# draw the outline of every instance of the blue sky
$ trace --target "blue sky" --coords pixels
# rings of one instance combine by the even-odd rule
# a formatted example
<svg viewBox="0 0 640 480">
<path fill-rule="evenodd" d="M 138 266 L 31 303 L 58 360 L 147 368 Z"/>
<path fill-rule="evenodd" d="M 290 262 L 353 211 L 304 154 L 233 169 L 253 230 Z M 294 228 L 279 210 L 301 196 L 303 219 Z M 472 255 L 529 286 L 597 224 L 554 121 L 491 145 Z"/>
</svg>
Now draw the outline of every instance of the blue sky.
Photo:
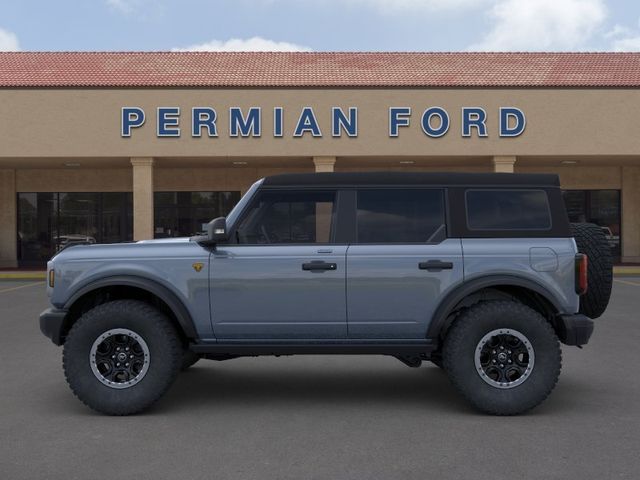
<svg viewBox="0 0 640 480">
<path fill-rule="evenodd" d="M 640 1 L 632 0 L 183 0 L 3 0 L 0 9 L 0 50 L 210 50 L 230 50 L 445 51 L 479 50 L 484 51 L 532 50 L 559 51 L 608 50 L 640 51 Z"/>
</svg>

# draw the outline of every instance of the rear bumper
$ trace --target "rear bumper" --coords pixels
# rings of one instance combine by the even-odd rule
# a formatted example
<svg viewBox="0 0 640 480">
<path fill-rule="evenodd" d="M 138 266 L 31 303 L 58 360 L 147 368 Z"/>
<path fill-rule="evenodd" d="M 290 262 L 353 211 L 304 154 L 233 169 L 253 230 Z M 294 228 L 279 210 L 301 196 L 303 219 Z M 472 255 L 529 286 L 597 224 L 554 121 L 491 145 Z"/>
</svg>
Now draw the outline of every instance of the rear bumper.
<svg viewBox="0 0 640 480">
<path fill-rule="evenodd" d="M 558 335 L 561 342 L 566 345 L 575 346 L 579 346 L 587 344 L 594 330 L 594 321 L 582 314 L 573 314 L 571 315 L 560 315 L 558 323 Z"/>
<path fill-rule="evenodd" d="M 41 332 L 47 337 L 52 340 L 53 343 L 61 346 L 64 340 L 63 331 L 65 318 L 68 312 L 65 310 L 61 310 L 50 308 L 41 313 L 39 318 L 40 328 Z"/>
</svg>

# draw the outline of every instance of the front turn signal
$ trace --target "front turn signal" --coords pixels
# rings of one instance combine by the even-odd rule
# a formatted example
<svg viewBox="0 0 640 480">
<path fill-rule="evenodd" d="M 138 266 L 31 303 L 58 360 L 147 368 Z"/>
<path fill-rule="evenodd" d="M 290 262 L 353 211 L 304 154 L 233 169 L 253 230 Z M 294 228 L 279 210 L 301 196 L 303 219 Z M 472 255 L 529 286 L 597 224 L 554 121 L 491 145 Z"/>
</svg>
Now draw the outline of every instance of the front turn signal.
<svg viewBox="0 0 640 480">
<path fill-rule="evenodd" d="M 50 288 L 54 288 L 55 280 L 55 270 L 53 269 L 52 268 L 49 272 L 48 279 L 48 283 Z"/>
</svg>

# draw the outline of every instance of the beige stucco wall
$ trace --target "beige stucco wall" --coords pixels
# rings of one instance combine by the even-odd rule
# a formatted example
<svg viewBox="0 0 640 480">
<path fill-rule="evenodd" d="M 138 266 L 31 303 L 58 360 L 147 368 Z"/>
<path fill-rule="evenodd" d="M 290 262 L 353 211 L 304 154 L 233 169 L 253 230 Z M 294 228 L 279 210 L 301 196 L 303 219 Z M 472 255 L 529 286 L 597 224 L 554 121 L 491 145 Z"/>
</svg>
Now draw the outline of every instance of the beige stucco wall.
<svg viewBox="0 0 640 480">
<path fill-rule="evenodd" d="M 255 181 L 266 176 L 287 173 L 298 173 L 313 172 L 313 165 L 310 159 L 308 168 L 155 168 L 154 179 L 156 191 L 211 191 L 220 190 L 245 192 Z"/>
<path fill-rule="evenodd" d="M 637 113 L 640 109 L 640 96 L 637 90 L 523 89 L 228 89 L 124 89 L 117 90 L 65 89 L 32 90 L 0 89 L 0 103 L 3 107 L 0 123 L 3 139 L 0 157 L 30 156 L 47 157 L 117 156 L 122 157 L 152 156 L 318 156 L 369 155 L 637 155 L 640 151 L 640 139 L 636 126 Z M 228 134 L 228 109 L 232 106 L 244 107 L 257 106 L 262 108 L 263 133 L 261 138 L 230 138 Z M 330 128 L 331 106 L 358 107 L 359 134 L 357 138 L 332 138 Z M 190 134 L 190 113 L 193 106 L 212 106 L 218 111 L 218 138 L 192 138 Z M 500 106 L 515 106 L 523 110 L 527 119 L 526 131 L 518 138 L 498 138 L 497 124 Z M 425 108 L 436 104 L 449 111 L 451 123 L 449 132 L 441 138 L 429 138 L 420 129 L 420 117 Z M 461 138 L 461 106 L 481 106 L 487 111 L 488 138 Z M 182 138 L 156 138 L 156 109 L 160 106 L 180 106 Z M 314 107 L 324 137 L 292 138 L 292 131 L 303 106 Z M 124 105 L 144 107 L 147 116 L 145 125 L 133 131 L 131 138 L 120 138 L 121 109 Z M 388 108 L 392 106 L 409 106 L 413 111 L 410 128 L 400 128 L 399 138 L 388 138 Z M 284 107 L 284 137 L 272 137 L 274 106 Z"/>
<path fill-rule="evenodd" d="M 48 169 L 16 169 L 16 191 L 21 192 L 125 192 L 132 191 L 132 169 L 95 169 L 52 168 Z"/>
<path fill-rule="evenodd" d="M 576 165 L 568 166 L 552 166 L 548 165 L 532 167 L 520 167 L 516 161 L 515 170 L 516 173 L 554 173 L 558 175 L 563 189 L 618 189 L 622 188 L 622 183 L 621 179 L 622 171 L 622 167 L 618 166 L 611 166 L 605 167 L 599 166 L 580 166 Z"/>
<path fill-rule="evenodd" d="M 392 170 L 489 172 L 495 169 L 512 170 L 503 160 L 515 158 L 514 172 L 551 172 L 559 174 L 563 189 L 622 189 L 623 260 L 640 261 L 640 137 L 637 133 L 637 113 L 640 109 L 638 89 L 599 90 L 561 89 L 127 89 L 0 89 L 0 130 L 2 134 L 0 156 L 0 220 L 5 227 L 0 233 L 0 266 L 15 264 L 15 192 L 138 191 L 133 210 L 138 222 L 136 238 L 152 236 L 153 207 L 149 202 L 149 191 L 245 190 L 258 178 L 279 173 L 315 171 L 314 158 L 336 158 L 334 171 Z M 258 138 L 230 138 L 228 108 L 232 106 L 262 108 L 262 136 Z M 209 106 L 217 109 L 218 138 L 191 138 L 190 115 L 193 106 Z M 331 106 L 358 107 L 358 138 L 331 137 Z M 423 109 L 436 104 L 448 110 L 451 123 L 448 133 L 440 138 L 428 138 L 419 126 Z M 499 106 L 516 106 L 524 111 L 528 124 L 523 134 L 515 138 L 498 138 Z M 487 111 L 488 138 L 461 137 L 461 106 L 482 107 Z M 182 138 L 156 138 L 156 110 L 160 106 L 180 106 Z M 293 138 L 293 129 L 303 106 L 313 106 L 324 137 Z M 144 126 L 134 130 L 131 138 L 120 137 L 121 109 L 124 105 L 144 107 L 147 117 Z M 388 108 L 392 106 L 412 107 L 411 127 L 401 128 L 399 138 L 388 137 Z M 154 158 L 154 165 L 138 178 L 136 188 L 130 158 Z M 284 137 L 273 138 L 273 110 L 276 106 L 284 108 Z M 233 159 L 249 160 L 245 166 L 232 167 Z M 63 166 L 68 161 L 82 164 L 78 169 Z M 562 165 L 566 158 L 577 160 L 578 164 Z M 416 164 L 399 164 L 404 157 Z"/>
</svg>

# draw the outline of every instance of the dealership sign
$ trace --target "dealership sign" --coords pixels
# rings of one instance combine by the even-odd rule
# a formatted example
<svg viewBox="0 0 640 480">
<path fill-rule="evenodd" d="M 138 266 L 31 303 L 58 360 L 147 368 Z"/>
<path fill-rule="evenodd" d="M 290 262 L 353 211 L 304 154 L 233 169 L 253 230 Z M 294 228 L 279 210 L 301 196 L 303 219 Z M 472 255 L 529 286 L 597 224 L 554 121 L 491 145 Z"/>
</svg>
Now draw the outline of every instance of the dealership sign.
<svg viewBox="0 0 640 480">
<path fill-rule="evenodd" d="M 156 110 L 155 127 L 157 137 L 179 137 L 184 134 L 183 129 L 187 127 L 191 137 L 218 137 L 220 129 L 217 110 L 210 107 L 194 107 L 186 114 L 182 113 L 180 107 L 158 107 Z M 297 119 L 293 127 L 286 133 L 294 137 L 324 137 L 323 130 L 328 127 L 331 137 L 358 137 L 358 107 L 343 108 L 339 107 L 331 107 L 331 121 L 329 125 L 320 125 L 313 107 L 303 107 L 296 113 Z M 417 121 L 426 137 L 437 138 L 442 137 L 449 132 L 450 122 L 450 114 L 444 107 L 432 106 L 417 114 L 413 113 L 411 107 L 389 107 L 387 131 L 389 137 L 399 137 L 402 130 Z M 228 130 L 224 133 L 230 137 L 262 137 L 264 111 L 259 107 L 242 108 L 238 107 L 230 107 L 228 113 Z M 488 137 L 487 112 L 482 107 L 462 107 L 460 111 L 461 119 L 461 137 L 481 136 Z M 522 134 L 526 125 L 526 119 L 523 111 L 515 107 L 500 107 L 497 117 L 498 137 L 516 137 Z M 145 124 L 147 114 L 143 108 L 128 106 L 121 109 L 121 137 L 131 137 L 133 132 Z M 284 137 L 285 131 L 283 107 L 276 107 L 267 114 L 273 116 L 272 128 L 267 134 L 274 137 Z"/>
</svg>

